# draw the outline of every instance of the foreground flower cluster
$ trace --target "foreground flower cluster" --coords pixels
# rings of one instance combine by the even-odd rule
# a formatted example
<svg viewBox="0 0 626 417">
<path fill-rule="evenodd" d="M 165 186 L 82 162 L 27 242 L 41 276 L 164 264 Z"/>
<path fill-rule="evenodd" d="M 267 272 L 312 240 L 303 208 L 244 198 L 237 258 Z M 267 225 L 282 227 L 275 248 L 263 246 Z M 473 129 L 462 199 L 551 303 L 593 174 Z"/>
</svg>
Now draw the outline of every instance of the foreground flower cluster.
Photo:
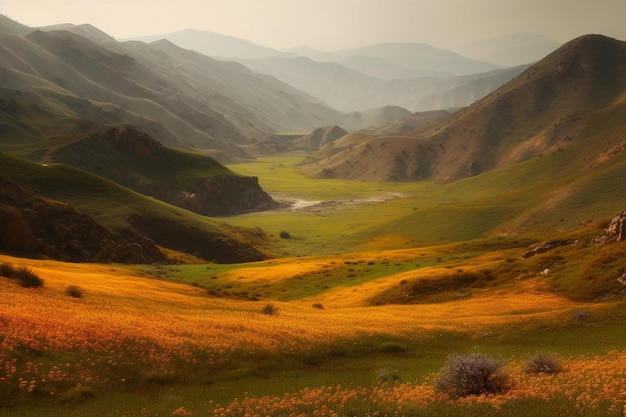
<svg viewBox="0 0 626 417">
<path fill-rule="evenodd" d="M 45 280 L 44 288 L 25 289 L 0 277 L 3 296 L 0 300 L 0 407 L 24 400 L 82 400 L 108 393 L 150 389 L 157 385 L 182 380 L 189 384 L 196 378 L 238 368 L 238 363 L 275 356 L 300 358 L 338 346 L 355 346 L 372 335 L 385 334 L 401 337 L 430 338 L 447 331 L 464 332 L 468 338 L 477 338 L 507 326 L 523 327 L 532 322 L 548 323 L 569 320 L 577 305 L 544 289 L 542 281 L 524 280 L 512 292 L 484 293 L 467 299 L 434 305 L 374 307 L 360 306 L 358 300 L 368 297 L 377 287 L 340 288 L 323 299 L 278 304 L 279 315 L 262 314 L 263 302 L 221 299 L 209 296 L 200 288 L 132 276 L 126 271 L 106 266 L 85 266 L 42 261 L 33 267 Z M 209 404 L 208 409 L 198 410 L 186 404 L 176 410 L 177 415 L 252 416 L 276 415 L 293 416 L 374 416 L 429 415 L 446 415 L 467 407 L 477 407 L 507 415 L 522 402 L 548 407 L 559 404 L 561 415 L 623 415 L 626 392 L 626 353 L 617 351 L 601 356 L 570 358 L 565 362 L 566 370 L 558 375 L 527 375 L 518 363 L 511 364 L 512 389 L 502 395 L 451 400 L 435 391 L 431 378 L 422 383 L 389 384 L 372 386 L 341 386 L 313 387 L 279 396 L 240 398 L 227 405 Z M 69 297 L 65 291 L 70 284 L 81 287 L 82 298 Z M 323 301 L 324 309 L 312 308 L 313 302 Z"/>
<path fill-rule="evenodd" d="M 523 372 L 521 363 L 510 364 L 513 385 L 511 390 L 500 395 L 470 396 L 459 399 L 451 399 L 436 391 L 430 382 L 419 384 L 409 383 L 368 387 L 350 387 L 336 386 L 304 389 L 298 392 L 277 396 L 237 399 L 227 406 L 215 405 L 211 411 L 214 417 L 260 417 L 269 415 L 334 417 L 341 416 L 365 416 L 369 417 L 427 415 L 446 415 L 441 413 L 459 413 L 463 416 L 463 410 L 479 409 L 483 415 L 514 415 L 532 407 L 536 415 L 551 416 L 556 411 L 563 416 L 626 416 L 626 352 L 613 351 L 601 356 L 574 358 L 565 362 L 566 371 L 555 375 L 537 374 L 531 375 Z"/>
</svg>

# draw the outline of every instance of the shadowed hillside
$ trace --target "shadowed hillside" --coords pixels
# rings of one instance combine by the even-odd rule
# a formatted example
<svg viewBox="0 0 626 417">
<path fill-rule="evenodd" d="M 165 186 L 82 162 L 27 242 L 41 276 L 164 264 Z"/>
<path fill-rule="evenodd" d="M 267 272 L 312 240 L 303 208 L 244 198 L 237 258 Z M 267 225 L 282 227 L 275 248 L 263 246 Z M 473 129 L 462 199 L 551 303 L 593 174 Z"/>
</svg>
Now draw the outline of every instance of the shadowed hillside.
<svg viewBox="0 0 626 417">
<path fill-rule="evenodd" d="M 117 127 L 93 134 L 47 152 L 36 158 L 41 161 L 65 163 L 111 180 L 140 193 L 154 197 L 171 204 L 205 215 L 211 216 L 232 214 L 269 209 L 277 205 L 268 194 L 261 189 L 256 177 L 243 177 L 236 174 L 211 158 L 205 156 L 178 151 L 164 147 L 145 134 L 126 127 Z"/>
<path fill-rule="evenodd" d="M 626 129 L 625 118 L 615 114 L 624 114 L 624 97 L 626 87 L 626 43 L 597 35 L 588 35 L 571 41 L 493 93 L 466 109 L 457 112 L 431 128 L 415 130 L 401 137 L 372 139 L 306 168 L 312 176 L 373 180 L 411 180 L 429 178 L 449 181 L 479 174 L 498 167 L 503 167 L 567 147 L 581 140 L 592 140 L 600 132 L 586 128 L 590 123 L 603 115 L 610 118 L 605 125 L 607 129 Z M 594 150 L 598 152 L 609 151 L 596 146 Z"/>
<path fill-rule="evenodd" d="M 94 246 L 99 247 L 99 234 L 90 234 L 89 229 L 80 228 L 87 215 L 109 231 L 102 234 L 111 233 L 125 237 L 129 242 L 135 242 L 138 235 L 153 241 L 159 246 L 207 260 L 218 262 L 246 262 L 264 259 L 273 256 L 267 249 L 271 239 L 259 229 L 237 227 L 186 211 L 131 191 L 116 184 L 80 170 L 61 164 L 38 164 L 0 153 L 0 174 L 4 179 L 15 183 L 47 199 L 53 199 L 71 206 L 85 215 L 69 217 L 66 227 L 59 219 L 67 218 L 61 211 L 44 210 L 51 215 L 44 221 L 39 219 L 46 228 L 60 222 L 58 227 L 71 229 L 77 227 L 86 239 L 91 237 Z M 52 228 L 46 238 L 53 242 L 57 239 L 69 238 L 68 234 L 58 233 Z M 33 236 L 38 237 L 37 230 L 31 228 Z M 14 213 L 14 209 L 8 209 L 8 213 Z M 80 220 L 74 226 L 74 219 Z M 92 248 L 95 255 L 99 251 Z"/>
<path fill-rule="evenodd" d="M 0 178 L 0 247 L 5 250 L 16 251 L 30 255 L 42 255 L 60 260 L 76 262 L 94 262 L 149 263 L 166 260 L 165 256 L 157 247 L 153 241 L 138 234 L 126 233 L 125 237 L 112 233 L 88 216 L 75 210 L 72 206 L 41 197 L 12 182 Z"/>
</svg>

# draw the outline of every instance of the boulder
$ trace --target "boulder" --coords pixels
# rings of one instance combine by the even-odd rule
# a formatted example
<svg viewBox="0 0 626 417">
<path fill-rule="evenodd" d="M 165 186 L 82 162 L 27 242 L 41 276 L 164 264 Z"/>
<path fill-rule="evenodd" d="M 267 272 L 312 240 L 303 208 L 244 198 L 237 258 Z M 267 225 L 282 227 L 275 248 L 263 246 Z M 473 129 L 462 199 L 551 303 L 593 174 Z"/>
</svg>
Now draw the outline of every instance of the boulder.
<svg viewBox="0 0 626 417">
<path fill-rule="evenodd" d="M 626 238 L 625 228 L 626 216 L 626 209 L 611 219 L 607 227 L 603 230 L 601 234 L 594 239 L 595 242 L 602 243 L 610 242 L 614 241 L 619 242 L 624 241 Z"/>
</svg>

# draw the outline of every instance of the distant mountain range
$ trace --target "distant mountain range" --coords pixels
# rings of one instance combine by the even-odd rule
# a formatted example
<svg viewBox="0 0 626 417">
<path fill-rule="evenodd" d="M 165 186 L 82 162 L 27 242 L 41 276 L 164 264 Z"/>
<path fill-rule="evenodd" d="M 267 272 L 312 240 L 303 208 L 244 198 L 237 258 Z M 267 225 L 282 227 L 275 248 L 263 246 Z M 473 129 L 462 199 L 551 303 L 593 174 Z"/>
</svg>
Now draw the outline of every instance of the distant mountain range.
<svg viewBox="0 0 626 417">
<path fill-rule="evenodd" d="M 118 42 L 90 25 L 34 30 L 6 23 L 0 27 L 0 98 L 11 100 L 31 109 L 32 113 L 22 112 L 22 118 L 39 113 L 28 120 L 8 122 L 3 140 L 13 137 L 36 137 L 66 134 L 84 130 L 87 124 L 94 125 L 128 123 L 147 133 L 165 145 L 203 150 L 222 158 L 247 157 L 240 147 L 274 131 L 308 130 L 331 123 L 340 123 L 345 115 L 329 108 L 314 98 L 270 77 L 257 74 L 238 63 L 217 61 L 204 55 L 178 47 L 168 41 L 160 41 L 150 44 L 139 42 Z M 54 127 L 47 122 L 56 119 Z"/>
<path fill-rule="evenodd" d="M 410 111 L 426 111 L 464 107 L 483 97 L 521 73 L 528 66 L 521 66 L 508 69 L 501 69 L 473 75 L 442 77 L 434 76 L 384 80 L 360 72 L 335 62 L 319 62 L 303 57 L 292 58 L 278 57 L 271 57 L 254 60 L 239 60 L 246 66 L 261 73 L 269 74 L 300 90 L 318 98 L 330 106 L 343 112 L 360 111 L 391 105 L 403 107 Z"/>
<path fill-rule="evenodd" d="M 127 40 L 135 40 L 150 43 L 165 39 L 183 48 L 197 51 L 205 55 L 216 58 L 229 59 L 233 58 L 256 59 L 279 56 L 294 56 L 294 54 L 267 47 L 261 46 L 240 38 L 229 36 L 207 31 L 202 31 L 194 29 L 185 29 L 185 30 L 164 34 L 128 38 Z"/>
<path fill-rule="evenodd" d="M 511 46 L 503 39 L 482 42 L 482 50 L 489 51 L 488 55 L 509 53 L 515 55 L 513 49 L 524 53 L 518 56 L 521 64 L 507 68 L 482 60 L 472 59 L 447 50 L 436 48 L 427 44 L 389 43 L 329 52 L 318 51 L 308 47 L 297 47 L 282 51 L 257 45 L 245 40 L 204 31 L 188 30 L 134 39 L 151 42 L 161 39 L 166 39 L 182 47 L 192 49 L 218 59 L 235 60 L 260 73 L 270 75 L 342 112 L 362 111 L 391 105 L 403 107 L 411 111 L 426 111 L 467 106 L 512 79 L 527 67 L 527 63 L 538 60 L 558 46 L 546 38 L 520 35 L 511 39 Z M 468 50 L 477 54 L 477 49 L 469 45 Z"/>
</svg>

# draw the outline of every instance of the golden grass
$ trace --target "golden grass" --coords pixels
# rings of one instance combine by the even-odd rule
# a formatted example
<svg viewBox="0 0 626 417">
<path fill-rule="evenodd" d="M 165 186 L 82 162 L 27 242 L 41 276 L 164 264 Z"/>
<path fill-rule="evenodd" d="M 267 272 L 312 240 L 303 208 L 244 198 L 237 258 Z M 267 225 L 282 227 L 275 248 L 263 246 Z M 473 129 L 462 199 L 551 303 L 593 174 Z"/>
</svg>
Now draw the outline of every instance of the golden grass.
<svg viewBox="0 0 626 417">
<path fill-rule="evenodd" d="M 416 270 L 372 281 L 356 287 L 338 287 L 318 296 L 287 303 L 275 303 L 279 309 L 279 317 L 270 317 L 261 313 L 264 302 L 245 301 L 211 297 L 200 288 L 134 276 L 135 272 L 121 267 L 41 261 L 28 261 L 28 266 L 44 279 L 45 287 L 38 290 L 24 289 L 6 280 L 0 281 L 5 296 L 0 302 L 0 316 L 8 325 L 8 337 L 3 341 L 5 345 L 13 340 L 36 345 L 38 349 L 69 349 L 100 350 L 115 346 L 122 339 L 143 340 L 165 352 L 185 346 L 194 346 L 214 352 L 233 351 L 237 349 L 282 352 L 306 350 L 325 341 L 347 341 L 365 334 L 391 334 L 401 336 L 416 336 L 426 331 L 464 329 L 469 332 L 479 332 L 494 326 L 507 326 L 535 320 L 549 321 L 561 318 L 576 306 L 581 306 L 550 292 L 545 282 L 540 278 L 520 281 L 513 287 L 481 291 L 470 298 L 440 304 L 410 305 L 365 306 L 364 300 L 393 281 L 429 271 Z M 237 270 L 238 275 L 245 271 L 253 279 L 280 279 L 296 272 L 319 267 L 318 261 L 311 260 L 272 267 Z M 78 285 L 84 292 L 84 299 L 74 299 L 63 293 L 69 285 Z M 1 256 L 0 260 L 20 265 L 24 260 Z M 311 308 L 313 303 L 323 303 L 325 310 Z"/>
<path fill-rule="evenodd" d="M 547 328 L 571 321 L 573 309 L 584 309 L 593 315 L 605 305 L 575 303 L 552 292 L 544 277 L 530 278 L 474 292 L 471 297 L 438 304 L 369 306 L 366 299 L 401 280 L 439 274 L 446 266 L 417 269 L 375 279 L 356 286 L 336 287 L 314 296 L 289 302 L 273 302 L 279 315 L 262 314 L 262 308 L 268 302 L 215 298 L 202 288 L 143 277 L 141 272 L 122 266 L 66 263 L 46 260 L 29 260 L 0 255 L 0 261 L 29 267 L 45 281 L 41 289 L 25 289 L 4 278 L 0 278 L 0 324 L 0 390 L 25 397 L 36 395 L 49 397 L 75 395 L 74 390 L 124 391 L 156 376 L 156 381 L 201 372 L 206 376 L 243 366 L 248 362 L 277 358 L 303 358 L 323 352 L 330 355 L 337 346 L 349 349 L 359 346 L 371 336 L 383 336 L 423 343 L 447 332 L 466 340 L 494 337 L 505 331 L 536 331 L 538 323 Z M 428 406 L 442 400 L 426 377 L 425 383 L 383 387 L 367 386 L 310 388 L 278 397 L 244 398 L 225 407 L 208 403 L 208 411 L 218 415 L 283 414 L 285 407 L 307 407 L 321 415 L 335 415 L 328 410 L 340 412 L 348 402 L 364 403 L 367 407 Z M 573 379 L 577 385 L 566 392 L 575 404 L 594 406 L 589 387 L 602 386 L 607 396 L 621 394 L 603 385 L 608 378 L 623 378 L 624 367 L 600 375 L 593 385 L 583 385 L 584 380 L 596 367 L 601 373 L 608 369 L 607 359 L 596 357 L 572 360 L 570 369 L 586 371 L 542 380 L 520 375 L 515 377 L 515 392 L 484 400 L 495 408 L 519 398 L 549 398 L 560 393 L 544 381 L 565 386 Z M 272 280 L 278 284 L 291 276 L 320 268 L 324 263 L 385 258 L 392 261 L 440 253 L 441 249 L 376 252 L 344 255 L 335 259 L 309 258 L 269 261 L 250 268 L 242 268 L 225 273 L 241 280 Z M 492 261 L 493 254 L 468 260 L 468 268 Z M 65 291 L 71 284 L 82 289 L 83 298 L 71 298 Z M 625 355 L 616 353 L 606 358 L 622 360 Z M 623 406 L 616 399 L 611 407 Z M 314 308 L 315 303 L 324 305 L 324 309 Z"/>
</svg>

